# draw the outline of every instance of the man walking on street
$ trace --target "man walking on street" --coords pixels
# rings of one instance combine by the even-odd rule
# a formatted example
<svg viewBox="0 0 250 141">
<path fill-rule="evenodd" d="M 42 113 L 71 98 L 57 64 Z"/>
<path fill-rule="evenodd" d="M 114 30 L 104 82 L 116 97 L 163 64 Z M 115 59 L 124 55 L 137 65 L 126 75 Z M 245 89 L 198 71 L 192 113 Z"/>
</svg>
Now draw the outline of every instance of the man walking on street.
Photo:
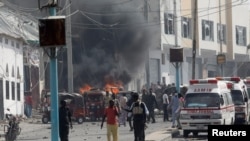
<svg viewBox="0 0 250 141">
<path fill-rule="evenodd" d="M 144 102 L 141 102 L 140 98 L 139 100 L 139 95 L 138 93 L 134 93 L 133 96 L 134 102 L 128 110 L 128 111 L 132 112 L 133 116 L 134 135 L 134 141 L 145 141 L 145 132 L 146 122 L 148 111 L 146 106 Z M 125 108 L 124 110 L 126 110 Z"/>
<path fill-rule="evenodd" d="M 170 109 L 171 107 L 172 119 L 172 128 L 175 128 L 176 126 L 175 122 L 176 118 L 176 112 L 179 107 L 179 101 L 178 94 L 176 91 L 173 96 L 172 97 L 172 98 L 168 107 Z"/>
<path fill-rule="evenodd" d="M 184 104 L 184 100 L 183 96 L 179 93 L 178 95 L 179 101 L 179 106 L 175 112 L 176 114 L 177 127 L 178 129 L 182 129 L 180 121 L 180 116 L 181 108 L 183 108 Z"/>
<path fill-rule="evenodd" d="M 163 114 L 164 112 L 163 118 L 163 122 L 167 121 L 165 120 L 169 121 L 168 112 L 169 99 L 167 93 L 164 93 L 162 99 L 163 97 Z"/>
<path fill-rule="evenodd" d="M 33 102 L 32 101 L 32 97 L 31 93 L 30 93 L 26 95 L 25 98 L 25 111 L 27 118 L 31 118 L 32 114 L 32 106 Z"/>
<path fill-rule="evenodd" d="M 109 105 L 105 110 L 101 125 L 101 129 L 103 128 L 103 124 L 107 116 L 107 141 L 111 141 L 111 137 L 112 135 L 113 141 L 118 141 L 118 117 L 119 115 L 117 107 L 116 108 L 114 100 L 110 100 L 109 103 Z"/>
<path fill-rule="evenodd" d="M 132 116 L 132 112 L 130 111 L 126 111 L 128 112 L 127 116 L 127 120 L 129 124 L 130 130 L 131 131 L 133 131 L 132 119 L 133 117 Z M 127 102 L 127 107 L 130 108 L 133 102 L 134 102 L 133 97 L 134 92 L 131 92 L 130 95 L 130 97 Z"/>
<path fill-rule="evenodd" d="M 69 141 L 68 137 L 69 133 L 69 128 L 71 128 L 72 130 L 73 126 L 72 125 L 71 114 L 69 108 L 65 105 L 68 105 L 65 103 L 67 102 L 63 100 L 60 102 L 59 115 L 59 134 L 61 141 Z"/>
<path fill-rule="evenodd" d="M 155 92 L 154 94 L 152 88 L 150 88 L 149 91 L 148 99 L 148 103 L 147 107 L 149 111 L 148 122 L 150 122 L 150 118 L 152 118 L 152 123 L 153 123 L 157 122 L 155 120 L 155 116 L 154 109 L 159 107 L 158 106 L 156 99 Z"/>
<path fill-rule="evenodd" d="M 119 126 L 122 125 L 126 126 L 127 118 L 127 111 L 123 110 L 120 111 L 119 122 Z M 126 93 L 123 93 L 121 97 L 120 96 L 119 101 L 121 109 L 126 108 L 127 108 L 127 100 Z"/>
</svg>

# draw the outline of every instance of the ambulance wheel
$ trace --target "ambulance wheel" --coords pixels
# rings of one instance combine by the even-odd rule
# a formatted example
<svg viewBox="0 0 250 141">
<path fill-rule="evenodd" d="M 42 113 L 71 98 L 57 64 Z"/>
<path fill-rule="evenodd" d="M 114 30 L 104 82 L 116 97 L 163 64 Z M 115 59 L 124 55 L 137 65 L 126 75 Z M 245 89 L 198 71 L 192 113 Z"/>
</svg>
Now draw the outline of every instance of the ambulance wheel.
<svg viewBox="0 0 250 141">
<path fill-rule="evenodd" d="M 193 133 L 193 136 L 197 137 L 198 135 L 198 131 L 191 132 Z"/>
<path fill-rule="evenodd" d="M 187 138 L 189 133 L 187 130 L 183 130 L 183 134 L 184 138 Z"/>
</svg>

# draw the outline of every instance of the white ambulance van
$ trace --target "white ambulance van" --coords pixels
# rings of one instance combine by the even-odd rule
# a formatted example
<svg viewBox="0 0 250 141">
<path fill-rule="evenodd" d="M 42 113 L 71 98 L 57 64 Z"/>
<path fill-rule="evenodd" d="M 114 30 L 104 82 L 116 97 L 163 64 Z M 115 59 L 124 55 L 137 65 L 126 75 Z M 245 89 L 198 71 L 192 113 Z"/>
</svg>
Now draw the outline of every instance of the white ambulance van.
<svg viewBox="0 0 250 141">
<path fill-rule="evenodd" d="M 232 82 L 220 81 L 214 78 L 215 79 L 206 79 L 190 80 L 190 84 L 187 92 L 184 98 L 185 102 L 184 101 L 184 106 L 181 110 L 180 116 L 180 120 L 183 131 L 184 137 L 186 137 L 192 132 L 194 136 L 197 136 L 199 132 L 207 132 L 208 125 L 229 125 L 234 124 L 234 119 L 235 111 L 234 104 L 232 100 L 231 93 Z"/>
<path fill-rule="evenodd" d="M 250 77 L 248 77 L 244 80 L 245 86 L 246 84 L 248 95 L 249 100 L 250 98 Z"/>
<path fill-rule="evenodd" d="M 229 81 L 233 82 L 233 86 L 231 90 L 232 98 L 235 105 L 235 124 L 247 124 L 249 123 L 250 113 L 250 102 L 249 95 L 247 90 L 247 86 L 245 85 L 244 80 L 239 77 L 217 77 L 216 79 L 220 80 Z"/>
</svg>

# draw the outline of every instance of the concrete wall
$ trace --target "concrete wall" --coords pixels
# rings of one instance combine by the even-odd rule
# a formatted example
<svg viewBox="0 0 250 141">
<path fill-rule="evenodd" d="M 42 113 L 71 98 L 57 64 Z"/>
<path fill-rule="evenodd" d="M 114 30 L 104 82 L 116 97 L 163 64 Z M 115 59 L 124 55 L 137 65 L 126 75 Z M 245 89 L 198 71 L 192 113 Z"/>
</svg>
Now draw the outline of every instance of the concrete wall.
<svg viewBox="0 0 250 141">
<path fill-rule="evenodd" d="M 3 95 L 4 99 L 4 107 L 0 107 L 4 109 L 4 111 L 8 108 L 10 108 L 11 112 L 14 114 L 22 115 L 23 113 L 24 105 L 23 107 L 24 97 L 23 74 L 23 42 L 17 39 L 9 37 L 10 36 L 0 35 L 3 40 L 0 42 L 1 54 L 0 61 L 1 77 L 3 81 L 3 93 L 0 93 Z M 10 98 L 6 100 L 6 81 L 10 82 L 9 85 L 9 94 Z M 20 100 L 17 99 L 17 83 L 20 83 Z M 14 89 L 15 97 L 13 100 L 12 93 L 13 93 L 12 89 L 11 82 L 14 82 Z M 17 69 L 19 69 L 20 78 L 17 74 Z M 16 46 L 18 43 L 19 48 Z M 8 74 L 7 71 L 7 65 L 8 67 Z M 8 40 L 8 43 L 4 42 Z"/>
</svg>

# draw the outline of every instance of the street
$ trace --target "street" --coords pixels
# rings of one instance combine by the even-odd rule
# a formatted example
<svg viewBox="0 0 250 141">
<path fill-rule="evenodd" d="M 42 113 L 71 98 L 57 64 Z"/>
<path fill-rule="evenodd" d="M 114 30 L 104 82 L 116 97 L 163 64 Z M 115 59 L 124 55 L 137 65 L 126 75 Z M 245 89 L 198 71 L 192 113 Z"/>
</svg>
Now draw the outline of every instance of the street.
<svg viewBox="0 0 250 141">
<path fill-rule="evenodd" d="M 166 140 L 171 141 L 187 141 L 192 140 L 192 141 L 196 140 L 203 141 L 207 140 L 206 134 L 203 135 L 203 134 L 197 137 L 192 137 L 192 133 L 188 138 L 184 139 L 183 136 L 182 130 L 179 130 L 180 135 L 176 134 L 174 138 L 171 138 L 171 133 L 173 133 L 173 131 L 178 131 L 178 130 L 170 128 L 171 124 L 171 122 L 164 122 L 163 123 L 162 118 L 157 118 L 157 122 L 153 124 L 151 123 L 148 124 L 148 128 L 146 130 L 146 141 L 158 141 L 164 139 L 164 141 Z M 103 129 L 100 129 L 100 122 L 85 122 L 82 124 L 78 124 L 74 122 L 72 131 L 70 129 L 69 139 L 72 141 L 105 141 L 106 139 L 106 126 L 104 125 Z M 20 123 L 22 130 L 21 134 L 18 137 L 17 141 L 51 141 L 51 131 L 50 124 L 42 124 L 40 119 L 29 119 Z M 129 131 L 129 129 L 128 124 L 125 128 L 123 125 L 119 127 L 119 141 L 133 141 L 133 132 Z"/>
<path fill-rule="evenodd" d="M 82 124 L 73 123 L 73 128 L 70 132 L 69 139 L 73 141 L 83 140 L 86 141 L 102 141 L 106 140 L 106 128 L 105 123 L 103 129 L 100 129 L 100 122 L 85 122 Z M 51 133 L 50 124 L 42 124 L 37 118 L 37 120 L 20 122 L 20 125 L 22 129 L 22 131 L 18 138 L 18 140 L 27 140 L 46 141 L 50 141 Z M 163 129 L 167 127 L 170 127 L 170 122 L 165 122 L 163 125 L 162 119 L 158 118 L 156 123 L 153 124 L 151 123 L 148 124 L 148 128 L 146 130 L 146 135 L 156 131 L 160 129 Z M 122 124 L 119 128 L 119 141 L 132 141 L 133 139 L 133 132 L 129 130 L 128 124 L 125 128 Z"/>
</svg>

